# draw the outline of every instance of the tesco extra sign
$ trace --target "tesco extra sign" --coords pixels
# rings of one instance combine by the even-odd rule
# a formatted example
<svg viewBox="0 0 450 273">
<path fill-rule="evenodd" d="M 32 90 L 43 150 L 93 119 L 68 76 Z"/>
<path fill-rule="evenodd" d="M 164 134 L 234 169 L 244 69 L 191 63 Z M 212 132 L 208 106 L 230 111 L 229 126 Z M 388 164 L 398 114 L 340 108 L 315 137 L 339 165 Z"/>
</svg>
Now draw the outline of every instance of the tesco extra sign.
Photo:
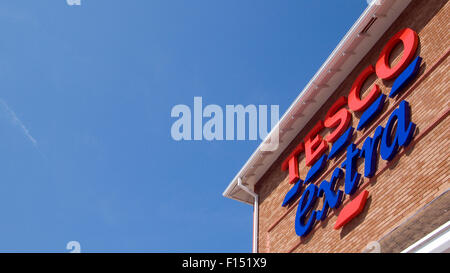
<svg viewBox="0 0 450 273">
<path fill-rule="evenodd" d="M 385 127 L 379 126 L 375 129 L 373 135 L 365 139 L 360 150 L 352 141 L 354 127 L 349 127 L 352 116 L 351 112 L 360 113 L 360 119 L 356 130 L 361 130 L 369 125 L 375 118 L 381 114 L 387 96 L 382 93 L 378 85 L 374 84 L 369 93 L 362 98 L 360 93 L 361 88 L 368 77 L 375 73 L 379 79 L 388 80 L 395 80 L 388 97 L 392 98 L 399 94 L 404 88 L 418 73 L 421 61 L 421 56 L 414 58 L 418 45 L 419 40 L 416 32 L 408 27 L 400 31 L 391 38 L 381 52 L 375 66 L 370 65 L 363 70 L 356 79 L 351 88 L 347 98 L 343 96 L 336 100 L 327 113 L 324 119 L 319 121 L 283 162 L 281 167 L 283 171 L 289 171 L 289 182 L 294 185 L 285 196 L 282 206 L 290 204 L 302 193 L 302 185 L 306 187 L 300 198 L 295 219 L 295 231 L 298 236 L 305 236 L 310 232 L 316 221 L 322 221 L 326 218 L 329 208 L 338 208 L 343 198 L 343 194 L 352 195 L 357 191 L 361 175 L 357 171 L 357 164 L 358 160 L 364 159 L 364 176 L 369 178 L 375 175 L 378 158 L 379 154 L 383 160 L 389 161 L 394 158 L 400 147 L 407 147 L 414 135 L 415 125 L 411 120 L 410 107 L 407 101 L 401 101 L 398 106 L 389 117 Z M 369 191 L 363 191 L 340 211 L 334 228 L 339 229 L 360 213 L 364 207 Z M 330 181 L 323 180 L 318 186 L 312 183 L 325 168 L 327 160 L 335 157 L 346 150 L 346 157 L 340 167 L 336 167 L 331 176 Z M 389 64 L 389 58 L 394 46 L 403 43 L 403 51 L 401 59 L 394 67 Z M 304 180 L 300 179 L 298 157 L 304 152 L 306 164 L 310 168 Z M 323 198 L 323 205 L 321 209 L 312 211 L 314 205 L 318 198 Z M 336 185 L 339 179 L 344 179 L 344 191 L 336 189 Z M 323 138 L 319 133 L 325 128 L 330 128 L 330 132 Z M 328 143 L 332 143 L 331 149 L 327 155 L 329 147 Z"/>
</svg>

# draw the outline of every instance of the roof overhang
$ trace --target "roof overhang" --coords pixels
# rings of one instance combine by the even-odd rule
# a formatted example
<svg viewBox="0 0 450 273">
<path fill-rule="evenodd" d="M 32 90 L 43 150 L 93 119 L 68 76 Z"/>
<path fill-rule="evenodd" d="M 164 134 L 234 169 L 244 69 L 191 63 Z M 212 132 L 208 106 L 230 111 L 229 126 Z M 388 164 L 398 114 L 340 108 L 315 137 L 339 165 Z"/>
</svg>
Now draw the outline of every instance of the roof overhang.
<svg viewBox="0 0 450 273">
<path fill-rule="evenodd" d="M 340 42 L 317 72 L 302 91 L 276 125 L 258 147 L 230 183 L 222 195 L 248 204 L 253 204 L 253 197 L 236 185 L 239 177 L 245 186 L 254 189 L 255 185 L 309 121 L 346 78 L 409 4 L 412 0 L 375 0 L 370 4 Z M 279 144 L 277 148 L 271 151 L 264 148 L 271 140 L 276 138 L 278 133 Z"/>
<path fill-rule="evenodd" d="M 438 228 L 423 238 L 406 249 L 402 253 L 450 253 L 450 220 L 443 225 Z"/>
</svg>

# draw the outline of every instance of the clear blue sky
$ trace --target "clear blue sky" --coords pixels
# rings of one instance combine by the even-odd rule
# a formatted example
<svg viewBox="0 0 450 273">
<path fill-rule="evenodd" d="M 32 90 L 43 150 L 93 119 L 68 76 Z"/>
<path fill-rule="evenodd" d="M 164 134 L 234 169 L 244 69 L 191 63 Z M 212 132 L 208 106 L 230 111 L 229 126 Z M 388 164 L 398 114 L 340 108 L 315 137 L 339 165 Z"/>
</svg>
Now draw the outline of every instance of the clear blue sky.
<svg viewBox="0 0 450 273">
<path fill-rule="evenodd" d="M 0 251 L 29 252 L 68 252 L 65 245 L 72 240 L 80 241 L 82 252 L 252 252 L 252 206 L 222 197 L 223 191 L 257 146 L 260 141 L 174 141 L 169 133 L 174 120 L 169 114 L 175 104 L 193 105 L 193 96 L 202 96 L 204 104 L 280 105 L 280 115 L 285 111 L 366 7 L 366 0 L 337 1 L 175 0 L 81 0 L 81 6 L 68 6 L 65 0 L 2 0 L 0 4 L 1 41 L 0 54 Z"/>
</svg>

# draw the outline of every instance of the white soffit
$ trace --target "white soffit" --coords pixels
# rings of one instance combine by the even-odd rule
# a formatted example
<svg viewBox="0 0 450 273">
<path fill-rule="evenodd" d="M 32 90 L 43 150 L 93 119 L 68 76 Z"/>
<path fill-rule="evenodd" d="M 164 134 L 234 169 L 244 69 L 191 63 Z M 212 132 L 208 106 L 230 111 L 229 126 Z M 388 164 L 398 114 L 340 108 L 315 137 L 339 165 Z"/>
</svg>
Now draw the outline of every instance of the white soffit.
<svg viewBox="0 0 450 273">
<path fill-rule="evenodd" d="M 391 0 L 378 0 L 369 5 L 360 17 L 351 28 L 318 71 L 299 95 L 283 116 L 278 123 L 280 144 L 274 152 L 261 151 L 261 145 L 269 142 L 276 130 L 273 129 L 248 160 L 224 191 L 223 196 L 249 204 L 253 204 L 253 197 L 237 186 L 237 178 L 241 177 L 243 184 L 253 189 L 254 186 L 309 121 L 346 78 L 409 4 L 412 0 L 403 0 L 399 1 Z"/>
</svg>

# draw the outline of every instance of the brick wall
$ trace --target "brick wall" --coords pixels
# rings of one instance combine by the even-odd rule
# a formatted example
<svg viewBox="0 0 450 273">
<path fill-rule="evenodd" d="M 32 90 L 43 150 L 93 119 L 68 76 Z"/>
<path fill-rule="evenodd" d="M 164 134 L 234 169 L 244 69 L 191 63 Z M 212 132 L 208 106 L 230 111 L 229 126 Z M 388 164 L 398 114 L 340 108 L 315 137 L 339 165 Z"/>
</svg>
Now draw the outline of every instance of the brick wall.
<svg viewBox="0 0 450 273">
<path fill-rule="evenodd" d="M 260 196 L 259 213 L 259 252 L 361 252 L 369 242 L 378 240 L 394 229 L 403 221 L 450 188 L 450 156 L 448 148 L 450 144 L 450 122 L 448 118 L 450 82 L 450 62 L 447 58 L 450 50 L 450 4 L 446 0 L 413 1 L 400 16 L 323 106 L 318 113 L 297 136 L 256 185 L 255 189 Z M 362 177 L 357 194 L 364 189 L 369 191 L 369 197 L 363 212 L 340 230 L 333 229 L 339 211 L 349 202 L 349 196 L 345 195 L 342 205 L 336 210 L 331 209 L 325 221 L 317 222 L 310 234 L 302 239 L 295 234 L 294 223 L 298 200 L 289 207 L 280 207 L 285 195 L 291 187 L 288 182 L 288 173 L 280 170 L 281 163 L 319 120 L 323 119 L 330 106 L 341 96 L 347 96 L 354 79 L 370 64 L 375 64 L 383 47 L 392 36 L 406 26 L 418 32 L 420 42 L 417 54 L 423 58 L 419 74 L 403 93 L 404 97 L 388 98 L 382 115 L 363 131 L 355 131 L 353 141 L 360 149 L 364 139 L 372 134 L 377 125 L 385 126 L 388 116 L 387 111 L 394 109 L 398 101 L 404 99 L 410 103 L 412 120 L 417 126 L 413 142 L 398 156 L 388 164 L 384 160 L 379 159 L 376 178 L 369 179 Z M 368 80 L 363 88 L 362 96 L 369 91 L 372 84 L 377 83 L 384 94 L 388 94 L 394 81 L 382 81 L 373 77 Z M 329 160 L 325 178 L 329 180 L 335 165 L 343 161 L 345 153 L 333 160 Z M 305 165 L 304 154 L 299 157 L 300 176 L 304 179 L 308 169 Z M 391 56 L 393 64 L 400 59 L 402 47 L 398 47 Z M 352 113 L 352 126 L 356 128 L 360 115 Z M 364 160 L 360 160 L 358 172 L 363 174 Z M 322 208 L 322 199 L 317 199 L 315 210 Z M 337 185 L 343 190 L 343 180 Z M 314 184 L 319 185 L 322 180 L 315 180 Z M 324 136 L 328 133 L 324 130 L 320 133 Z"/>
</svg>

